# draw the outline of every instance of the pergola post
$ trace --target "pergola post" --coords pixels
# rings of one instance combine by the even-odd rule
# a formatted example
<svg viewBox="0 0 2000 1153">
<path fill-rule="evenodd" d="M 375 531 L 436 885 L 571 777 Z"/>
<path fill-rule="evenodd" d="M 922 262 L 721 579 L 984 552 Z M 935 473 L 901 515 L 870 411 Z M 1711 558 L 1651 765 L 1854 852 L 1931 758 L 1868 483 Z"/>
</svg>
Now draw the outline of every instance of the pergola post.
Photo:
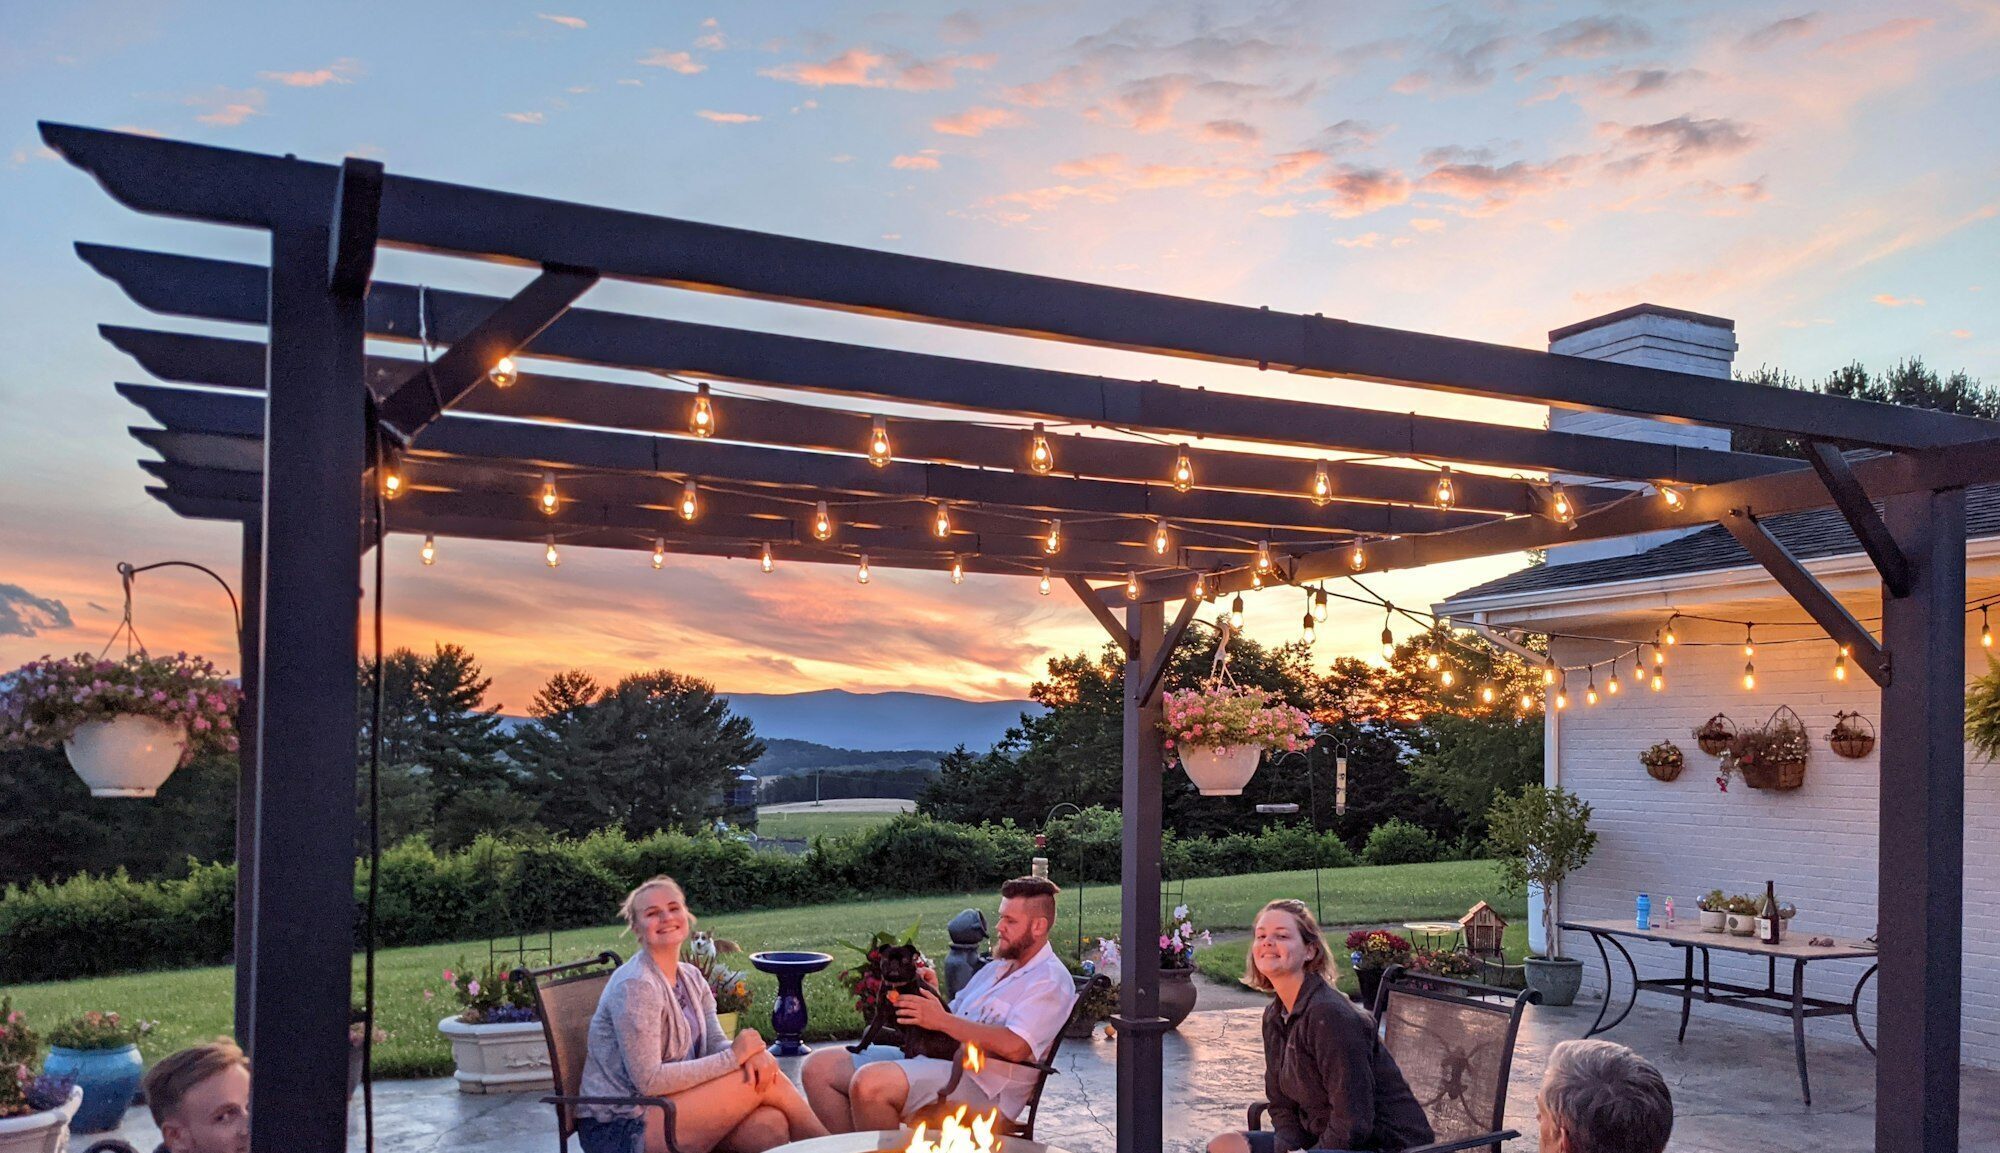
<svg viewBox="0 0 2000 1153">
<path fill-rule="evenodd" d="M 1163 1022 L 1159 1015 L 1159 954 L 1162 839 L 1162 712 L 1160 687 L 1146 685 L 1148 673 L 1166 645 L 1164 605 L 1155 602 L 1130 605 L 1126 610 L 1126 629 L 1131 642 L 1125 667 L 1123 725 L 1123 811 L 1121 941 L 1123 967 L 1117 1028 L 1117 1153 L 1156 1153 L 1163 1148 Z"/>
<path fill-rule="evenodd" d="M 233 1035 L 247 1051 L 252 1042 L 256 853 L 256 827 L 258 803 L 258 738 L 259 674 L 262 634 L 262 582 L 263 538 L 260 520 L 248 519 L 242 522 L 242 554 L 239 586 L 243 600 L 238 665 L 242 695 L 237 724 L 239 772 L 236 803 L 234 941 L 234 994 Z"/>
<path fill-rule="evenodd" d="M 328 290 L 329 238 L 324 228 L 274 229 L 269 298 L 268 400 L 263 469 L 263 649 L 259 667 L 258 786 L 252 950 L 252 1042 L 258 1054 L 252 1096 L 252 1147 L 260 1153 L 346 1149 L 347 1040 L 353 931 L 356 693 L 355 689 L 364 462 L 363 303 L 359 295 L 336 295 Z"/>
<path fill-rule="evenodd" d="M 1964 490 L 1891 496 L 1885 502 L 1885 523 L 1910 564 L 1908 596 L 1884 595 L 1883 644 L 1893 660 L 1890 683 L 1882 691 L 1878 911 L 1879 955 L 1875 1147 L 1881 1153 L 1951 1153 L 1958 1149 L 1964 812 L 1963 680 L 1966 536 Z"/>
</svg>

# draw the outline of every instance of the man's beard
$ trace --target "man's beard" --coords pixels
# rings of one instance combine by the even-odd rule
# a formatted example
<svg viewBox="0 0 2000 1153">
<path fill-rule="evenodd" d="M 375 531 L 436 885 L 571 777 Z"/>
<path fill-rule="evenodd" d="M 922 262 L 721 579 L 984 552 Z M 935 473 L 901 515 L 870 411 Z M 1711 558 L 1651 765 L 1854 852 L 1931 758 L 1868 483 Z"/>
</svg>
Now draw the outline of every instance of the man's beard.
<svg viewBox="0 0 2000 1153">
<path fill-rule="evenodd" d="M 996 944 L 994 950 L 995 957 L 1002 960 L 1013 961 L 1024 959 L 1033 949 L 1033 940 L 1026 938 L 1011 940 L 1003 937 Z"/>
</svg>

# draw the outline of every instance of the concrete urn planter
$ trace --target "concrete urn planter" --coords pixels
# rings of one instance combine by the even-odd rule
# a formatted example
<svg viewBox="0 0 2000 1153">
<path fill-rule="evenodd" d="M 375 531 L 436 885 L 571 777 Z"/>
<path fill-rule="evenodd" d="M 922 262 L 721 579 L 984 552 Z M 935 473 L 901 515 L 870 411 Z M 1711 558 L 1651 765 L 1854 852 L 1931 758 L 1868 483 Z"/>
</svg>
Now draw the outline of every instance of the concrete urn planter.
<svg viewBox="0 0 2000 1153">
<path fill-rule="evenodd" d="M 1214 747 L 1189 745 L 1180 749 L 1180 757 L 1184 770 L 1203 796 L 1239 796 L 1260 764 L 1264 749 L 1256 745 Z"/>
<path fill-rule="evenodd" d="M 1573 1004 L 1580 989 L 1584 965 L 1579 959 L 1530 957 L 1525 960 L 1526 980 L 1527 986 L 1540 994 L 1544 1005 L 1561 1007 Z"/>
<path fill-rule="evenodd" d="M 127 714 L 81 725 L 64 744 L 67 759 L 95 797 L 152 797 L 180 763 L 188 742 L 187 729 L 146 715 Z"/>
<path fill-rule="evenodd" d="M 0 1153 L 63 1153 L 67 1149 L 70 1121 L 82 1103 L 83 1095 L 81 1088 L 72 1088 L 67 1102 L 61 1107 L 9 1118 L 0 1118 Z"/>
<path fill-rule="evenodd" d="M 540 1021 L 496 1024 L 468 1024 L 450 1016 L 440 1021 L 438 1028 L 451 1042 L 456 1066 L 455 1075 L 461 1093 L 491 1093 L 547 1091 L 553 1087 L 550 1060 Z"/>
</svg>

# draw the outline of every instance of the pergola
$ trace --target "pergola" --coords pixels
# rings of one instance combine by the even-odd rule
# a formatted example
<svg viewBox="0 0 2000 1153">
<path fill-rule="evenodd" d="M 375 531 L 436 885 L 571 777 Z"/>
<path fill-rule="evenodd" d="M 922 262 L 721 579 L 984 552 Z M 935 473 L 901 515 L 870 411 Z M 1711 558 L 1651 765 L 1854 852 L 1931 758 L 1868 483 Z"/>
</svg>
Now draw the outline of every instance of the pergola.
<svg viewBox="0 0 2000 1153">
<path fill-rule="evenodd" d="M 135 211 L 269 232 L 269 266 L 84 244 L 80 256 L 154 313 L 262 328 L 262 342 L 106 325 L 102 334 L 165 383 L 117 385 L 158 427 L 137 428 L 156 497 L 180 515 L 242 523 L 245 612 L 237 1027 L 256 1055 L 252 1142 L 258 1150 L 345 1149 L 359 568 L 375 537 L 376 489 L 398 479 L 386 529 L 404 533 L 819 563 L 1042 576 L 1071 587 L 1125 653 L 1122 934 L 1129 968 L 1119 1011 L 1117 1138 L 1121 1153 L 1162 1148 L 1162 1035 L 1152 943 L 1159 933 L 1163 672 L 1200 598 L 1720 520 L 1882 688 L 1880 870 L 1880 961 L 1877 1149 L 1915 1152 L 1957 1149 L 1961 943 L 1963 487 L 2000 480 L 2000 423 L 1724 380 L 842 246 L 396 175 L 365 159 L 331 165 L 44 122 L 46 143 Z M 1798 436 L 1812 445 L 1811 462 L 1199 389 L 681 322 L 574 306 L 600 278 L 1235 365 L 1331 381 L 1349 379 Z M 1772 513 L 1837 505 L 1882 574 L 1885 608 L 1880 639 L 1856 622 L 1758 523 Z M 509 299 L 374 280 L 379 246 L 528 268 L 533 278 Z M 836 396 L 840 407 L 709 393 L 708 382 Z M 515 354 L 574 367 L 572 376 L 495 366 Z M 591 378 L 593 367 L 656 374 L 655 385 Z M 874 416 L 883 408 L 940 410 L 926 418 Z M 1197 439 L 1276 447 L 1280 451 L 1212 448 Z"/>
</svg>

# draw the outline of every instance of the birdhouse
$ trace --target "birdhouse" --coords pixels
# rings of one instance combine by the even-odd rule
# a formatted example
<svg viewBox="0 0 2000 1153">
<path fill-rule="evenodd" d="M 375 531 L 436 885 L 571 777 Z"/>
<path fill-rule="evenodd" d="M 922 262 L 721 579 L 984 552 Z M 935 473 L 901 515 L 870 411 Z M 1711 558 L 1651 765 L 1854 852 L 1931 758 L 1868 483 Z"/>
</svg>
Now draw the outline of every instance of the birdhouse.
<svg viewBox="0 0 2000 1153">
<path fill-rule="evenodd" d="M 1475 956 L 1502 957 L 1502 943 L 1507 921 L 1485 901 L 1479 901 L 1459 921 L 1468 952 Z"/>
</svg>

